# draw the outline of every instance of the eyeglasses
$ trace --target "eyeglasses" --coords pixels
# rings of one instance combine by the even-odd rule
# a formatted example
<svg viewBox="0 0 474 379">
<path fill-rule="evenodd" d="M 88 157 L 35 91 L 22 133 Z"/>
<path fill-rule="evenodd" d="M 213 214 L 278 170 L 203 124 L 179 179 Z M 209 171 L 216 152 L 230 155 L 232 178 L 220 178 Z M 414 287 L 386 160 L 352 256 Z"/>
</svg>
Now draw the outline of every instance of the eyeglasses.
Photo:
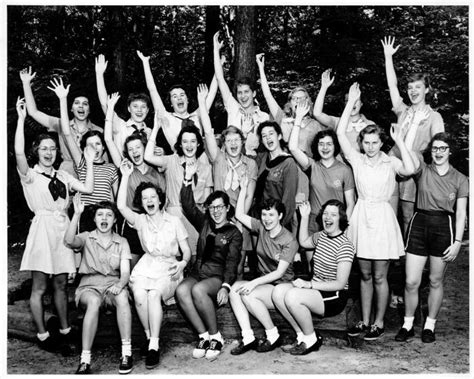
<svg viewBox="0 0 474 379">
<path fill-rule="evenodd" d="M 225 140 L 225 143 L 228 144 L 237 144 L 241 143 L 242 140 L 239 138 L 237 139 L 231 139 Z"/>
<path fill-rule="evenodd" d="M 48 152 L 55 152 L 57 151 L 57 147 L 42 147 L 37 150 L 44 152 L 50 151 Z"/>
<path fill-rule="evenodd" d="M 227 207 L 223 204 L 215 206 L 209 206 L 206 208 L 210 211 L 208 212 L 216 212 L 216 211 L 218 212 L 223 210 Z"/>
<path fill-rule="evenodd" d="M 439 152 L 444 153 L 448 148 L 449 150 L 449 146 L 437 146 L 439 147 L 434 146 L 431 148 L 431 152 L 435 153 L 439 151 Z"/>
</svg>

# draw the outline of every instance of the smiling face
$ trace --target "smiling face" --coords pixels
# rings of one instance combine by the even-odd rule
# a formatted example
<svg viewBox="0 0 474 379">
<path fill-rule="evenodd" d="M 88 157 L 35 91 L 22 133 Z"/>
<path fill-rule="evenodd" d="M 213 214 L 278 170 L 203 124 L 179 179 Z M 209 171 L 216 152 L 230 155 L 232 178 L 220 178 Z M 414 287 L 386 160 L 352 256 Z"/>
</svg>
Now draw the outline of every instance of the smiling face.
<svg viewBox="0 0 474 379">
<path fill-rule="evenodd" d="M 184 89 L 179 88 L 175 88 L 170 91 L 170 97 L 171 105 L 172 107 L 174 112 L 178 114 L 183 114 L 187 113 L 188 109 L 188 98 L 184 90 Z"/>
<path fill-rule="evenodd" d="M 261 212 L 261 221 L 266 230 L 269 231 L 274 230 L 279 224 L 283 216 L 283 214 L 279 214 L 277 210 L 273 207 L 269 209 L 262 209 Z"/>
<path fill-rule="evenodd" d="M 144 152 L 145 148 L 143 145 L 142 141 L 139 139 L 135 139 L 127 143 L 126 148 L 129 158 L 135 166 L 140 166 L 144 161 Z"/>
<path fill-rule="evenodd" d="M 335 148 L 333 139 L 329 136 L 325 136 L 318 141 L 318 152 L 321 157 L 321 159 L 329 159 L 334 157 Z"/>
<path fill-rule="evenodd" d="M 139 124 L 143 122 L 147 116 L 149 109 L 146 102 L 142 100 L 133 100 L 128 107 L 128 111 L 130 112 L 130 116 L 131 118 L 134 122 Z"/>
<path fill-rule="evenodd" d="M 57 155 L 57 147 L 56 142 L 52 139 L 47 138 L 42 140 L 41 141 L 38 146 L 38 152 L 37 150 L 38 158 L 38 164 L 44 168 L 48 168 L 52 167 L 56 159 Z"/>
<path fill-rule="evenodd" d="M 237 87 L 236 94 L 237 100 L 241 106 L 242 108 L 246 109 L 250 107 L 254 104 L 254 100 L 256 96 L 256 91 L 252 91 L 252 90 L 249 85 L 245 84 L 238 84 Z"/>
<path fill-rule="evenodd" d="M 440 166 L 445 164 L 449 162 L 450 149 L 448 144 L 447 143 L 443 141 L 436 140 L 432 142 L 431 151 L 431 156 L 434 164 Z M 440 150 L 445 150 L 444 152 Z"/>
<path fill-rule="evenodd" d="M 74 118 L 80 121 L 84 121 L 85 120 L 89 117 L 90 111 L 89 101 L 88 98 L 81 96 L 75 98 L 71 108 L 71 112 L 73 113 Z"/>
<path fill-rule="evenodd" d="M 362 141 L 362 146 L 365 153 L 369 158 L 371 158 L 375 156 L 379 153 L 381 148 L 383 144 L 381 140 L 379 135 L 375 133 L 371 133 L 369 134 L 365 134 Z"/>
<path fill-rule="evenodd" d="M 227 216 L 230 206 L 226 206 L 223 199 L 221 198 L 216 198 L 208 207 L 209 214 L 211 218 L 214 222 L 217 228 L 218 228 L 224 225 L 227 221 Z"/>
<path fill-rule="evenodd" d="M 196 155 L 197 149 L 199 145 L 197 137 L 194 133 L 190 133 L 186 132 L 182 134 L 181 142 L 181 146 L 184 156 L 190 158 L 194 158 Z"/>
<path fill-rule="evenodd" d="M 89 146 L 93 148 L 95 152 L 94 158 L 94 162 L 101 162 L 104 151 L 104 146 L 100 137 L 96 135 L 88 137 L 86 142 L 86 146 Z"/>
<path fill-rule="evenodd" d="M 111 231 L 113 227 L 116 220 L 115 214 L 113 210 L 106 208 L 98 208 L 95 213 L 94 220 L 97 229 L 102 233 L 107 233 Z"/>
<path fill-rule="evenodd" d="M 408 86 L 407 91 L 410 101 L 413 105 L 422 104 L 426 103 L 425 102 L 426 96 L 428 94 L 429 90 L 426 86 L 422 80 L 416 80 L 416 81 L 408 83 Z"/>
<path fill-rule="evenodd" d="M 225 139 L 224 144 L 226 153 L 231 157 L 235 158 L 239 156 L 240 156 L 243 144 L 241 137 L 238 133 L 228 133 L 225 137 Z"/>
<path fill-rule="evenodd" d="M 160 202 L 158 194 L 154 188 L 147 188 L 143 190 L 141 194 L 141 198 L 142 206 L 146 213 L 151 216 L 155 214 L 160 211 L 159 206 L 160 206 Z"/>
<path fill-rule="evenodd" d="M 278 134 L 276 130 L 271 126 L 266 126 L 262 129 L 261 133 L 261 136 L 262 142 L 265 148 L 270 152 L 274 151 L 280 147 L 280 141 L 282 138 L 281 134 Z"/>
<path fill-rule="evenodd" d="M 331 236 L 335 236 L 341 233 L 340 224 L 339 222 L 340 218 L 339 208 L 334 205 L 327 205 L 322 213 L 322 217 L 323 227 L 327 234 Z"/>
</svg>

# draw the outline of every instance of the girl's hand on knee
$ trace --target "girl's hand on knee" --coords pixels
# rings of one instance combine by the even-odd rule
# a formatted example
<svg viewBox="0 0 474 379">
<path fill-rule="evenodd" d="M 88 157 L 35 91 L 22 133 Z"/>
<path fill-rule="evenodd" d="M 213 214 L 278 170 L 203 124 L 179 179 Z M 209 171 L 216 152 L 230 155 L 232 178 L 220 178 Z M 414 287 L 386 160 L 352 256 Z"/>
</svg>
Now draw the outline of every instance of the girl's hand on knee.
<svg viewBox="0 0 474 379">
<path fill-rule="evenodd" d="M 291 283 L 296 287 L 299 288 L 303 288 L 310 289 L 311 287 L 311 282 L 306 281 L 299 278 L 295 280 Z"/>
<path fill-rule="evenodd" d="M 249 295 L 253 290 L 256 286 L 250 281 L 251 282 L 244 283 L 241 287 L 236 290 L 237 293 L 241 295 Z"/>
<path fill-rule="evenodd" d="M 222 288 L 218 291 L 217 296 L 217 303 L 219 307 L 228 303 L 228 297 L 229 299 L 228 291 L 226 288 Z"/>
<path fill-rule="evenodd" d="M 110 287 L 105 291 L 112 293 L 113 295 L 117 295 L 121 292 L 123 288 L 118 284 L 114 284 L 114 285 Z"/>
</svg>

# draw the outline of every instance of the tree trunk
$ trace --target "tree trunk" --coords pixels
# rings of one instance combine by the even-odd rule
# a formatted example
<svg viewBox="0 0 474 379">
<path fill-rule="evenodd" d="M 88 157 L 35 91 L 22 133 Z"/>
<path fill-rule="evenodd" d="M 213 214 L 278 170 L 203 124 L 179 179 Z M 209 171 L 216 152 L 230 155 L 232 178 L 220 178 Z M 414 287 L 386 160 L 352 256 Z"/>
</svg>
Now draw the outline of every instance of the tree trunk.
<svg viewBox="0 0 474 379">
<path fill-rule="evenodd" d="M 112 32 L 109 36 L 112 36 L 109 41 L 113 47 L 112 49 L 113 53 L 112 59 L 112 66 L 114 70 L 115 88 L 122 88 L 124 81 L 124 76 L 126 63 L 125 60 L 124 44 L 124 40 L 126 33 L 124 26 L 125 22 L 123 15 L 123 11 L 122 7 L 118 6 L 112 6 L 111 9 L 111 25 L 110 25 Z M 123 37 L 116 38 L 121 35 Z"/>
<path fill-rule="evenodd" d="M 220 6 L 206 6 L 205 12 L 206 14 L 205 44 L 205 51 L 203 71 L 203 76 L 204 82 L 209 84 L 214 74 L 213 57 L 213 35 L 219 30 L 220 22 L 219 16 L 220 16 Z"/>
<path fill-rule="evenodd" d="M 234 74 L 234 78 L 248 77 L 253 81 L 255 81 L 255 60 L 256 50 L 255 27 L 255 7 L 251 6 L 238 6 L 236 9 L 236 23 L 234 41 L 235 45 Z"/>
</svg>

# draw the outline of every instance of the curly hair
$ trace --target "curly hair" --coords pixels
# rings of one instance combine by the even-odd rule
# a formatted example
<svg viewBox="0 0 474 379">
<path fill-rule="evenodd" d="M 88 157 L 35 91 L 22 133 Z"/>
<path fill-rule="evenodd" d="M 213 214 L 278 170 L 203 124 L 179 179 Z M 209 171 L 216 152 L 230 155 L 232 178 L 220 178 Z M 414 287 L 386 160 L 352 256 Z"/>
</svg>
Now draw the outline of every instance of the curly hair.
<svg viewBox="0 0 474 379">
<path fill-rule="evenodd" d="M 327 130 L 322 130 L 318 132 L 314 138 L 312 143 L 311 144 L 311 150 L 315 161 L 320 161 L 321 157 L 318 150 L 318 145 L 320 140 L 326 137 L 331 137 L 334 145 L 334 157 L 335 157 L 339 154 L 341 149 L 338 140 L 336 132 L 332 129 L 325 129 Z"/>
<path fill-rule="evenodd" d="M 162 210 L 165 204 L 166 200 L 166 194 L 159 187 L 154 184 L 150 182 L 141 182 L 136 188 L 133 200 L 133 205 L 142 212 L 147 213 L 143 207 L 142 202 L 142 192 L 147 189 L 151 188 L 155 189 L 159 199 L 160 204 L 159 205 L 159 209 Z"/>
<path fill-rule="evenodd" d="M 326 202 L 322 205 L 321 209 L 316 217 L 316 220 L 322 229 L 323 227 L 322 217 L 325 210 L 328 206 L 334 206 L 338 208 L 339 214 L 339 229 L 344 232 L 347 228 L 349 224 L 348 217 L 347 218 L 346 208 L 345 204 L 340 201 L 335 199 L 331 199 Z"/>
<path fill-rule="evenodd" d="M 177 141 L 175 145 L 176 154 L 183 157 L 184 153 L 181 146 L 183 134 L 186 133 L 191 133 L 196 135 L 197 142 L 198 144 L 196 153 L 196 157 L 199 158 L 202 154 L 204 151 L 204 146 L 203 139 L 198 128 L 196 126 L 190 125 L 185 125 L 181 130 L 177 138 Z"/>
<path fill-rule="evenodd" d="M 229 209 L 227 213 L 227 220 L 231 220 L 234 215 L 235 211 L 234 207 L 230 204 L 230 200 L 228 195 L 225 192 L 218 190 L 209 195 L 206 200 L 205 199 L 204 205 L 206 208 L 206 213 L 210 218 L 209 210 L 207 209 L 212 203 L 214 201 L 217 199 L 222 199 L 225 206 L 228 207 L 229 205 Z"/>
<path fill-rule="evenodd" d="M 28 163 L 33 166 L 38 163 L 39 159 L 38 152 L 39 146 L 43 140 L 52 140 L 55 142 L 57 150 L 56 151 L 56 159 L 53 166 L 57 169 L 62 161 L 58 136 L 56 132 L 44 132 L 36 136 L 32 144 L 28 154 L 27 159 Z"/>
</svg>

